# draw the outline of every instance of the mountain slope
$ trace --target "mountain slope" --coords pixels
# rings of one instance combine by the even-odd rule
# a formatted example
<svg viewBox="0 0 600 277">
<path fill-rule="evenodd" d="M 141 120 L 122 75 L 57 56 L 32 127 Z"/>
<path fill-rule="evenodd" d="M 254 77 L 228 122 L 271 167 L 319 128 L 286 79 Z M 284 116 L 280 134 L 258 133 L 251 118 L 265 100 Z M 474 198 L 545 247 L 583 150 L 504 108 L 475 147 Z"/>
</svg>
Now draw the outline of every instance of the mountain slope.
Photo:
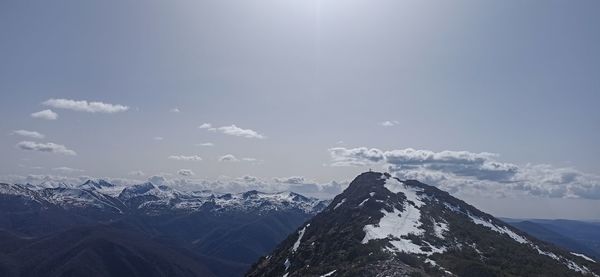
<svg viewBox="0 0 600 277">
<path fill-rule="evenodd" d="M 582 225 L 589 227 L 595 227 L 595 232 L 589 236 L 581 236 L 582 227 L 576 231 L 570 230 L 563 225 L 564 220 L 556 221 L 558 220 L 510 220 L 509 224 L 541 240 L 551 243 L 575 253 L 580 253 L 597 260 L 600 255 L 600 225 L 584 222 L 577 222 L 577 226 Z M 573 221 L 568 221 L 571 226 Z M 552 224 L 546 223 L 547 222 L 552 222 Z M 560 227 L 555 227 L 556 224 Z"/>
<path fill-rule="evenodd" d="M 338 195 L 326 209 L 307 222 L 278 246 L 272 254 L 259 260 L 246 276 L 451 276 L 570 276 L 593 275 L 599 271 L 597 264 L 532 238 L 499 220 L 436 188 L 414 181 L 400 181 L 386 174 L 368 172 L 358 176 L 342 194 Z"/>
<path fill-rule="evenodd" d="M 0 272 L 3 272 L 2 276 L 91 276 L 184 276 L 215 276 L 209 269 L 184 250 L 178 249 L 154 241 L 138 234 L 113 229 L 99 226 L 84 228 L 78 228 L 45 237 L 34 239 L 25 239 L 2 237 L 0 241 L 16 241 L 19 247 L 4 248 L 0 251 L 4 257 L 0 262 Z"/>
</svg>

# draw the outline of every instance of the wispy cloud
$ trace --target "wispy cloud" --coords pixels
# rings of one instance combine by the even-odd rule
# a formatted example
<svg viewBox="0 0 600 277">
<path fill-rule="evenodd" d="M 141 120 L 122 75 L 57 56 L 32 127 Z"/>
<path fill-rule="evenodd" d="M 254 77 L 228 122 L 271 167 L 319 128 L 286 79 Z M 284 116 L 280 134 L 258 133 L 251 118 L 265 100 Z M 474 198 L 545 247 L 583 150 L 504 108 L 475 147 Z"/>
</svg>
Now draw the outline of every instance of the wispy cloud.
<svg viewBox="0 0 600 277">
<path fill-rule="evenodd" d="M 380 126 L 386 127 L 390 127 L 394 126 L 399 125 L 399 121 L 393 120 L 391 121 L 387 120 L 389 121 L 385 121 L 378 123 Z"/>
<path fill-rule="evenodd" d="M 153 139 L 157 141 L 161 141 L 164 140 L 164 137 L 157 136 L 153 138 Z"/>
<path fill-rule="evenodd" d="M 128 174 L 128 175 L 140 177 L 143 176 L 145 176 L 145 173 L 143 171 L 139 170 L 133 170 L 135 171 L 130 171 Z"/>
<path fill-rule="evenodd" d="M 201 143 L 195 145 L 197 146 L 210 147 L 214 146 L 214 144 L 210 142 L 204 142 L 206 143 Z"/>
<path fill-rule="evenodd" d="M 29 141 L 22 141 L 16 144 L 18 149 L 24 150 L 44 152 L 55 153 L 67 155 L 77 155 L 77 153 L 63 145 L 57 144 L 51 142 L 45 143 L 40 143 Z"/>
<path fill-rule="evenodd" d="M 44 110 L 37 112 L 31 114 L 31 117 L 40 119 L 51 120 L 55 120 L 58 118 L 58 114 L 49 109 L 45 109 L 47 110 Z"/>
<path fill-rule="evenodd" d="M 74 168 L 64 166 L 62 167 L 56 167 L 51 170 L 58 171 L 65 173 L 69 173 L 84 172 L 85 170 Z"/>
<path fill-rule="evenodd" d="M 172 155 L 167 158 L 169 159 L 183 161 L 202 161 L 202 159 L 200 156 L 194 155 L 189 156 L 183 155 Z"/>
<path fill-rule="evenodd" d="M 195 175 L 193 171 L 189 169 L 181 169 L 177 171 L 177 174 L 183 176 L 191 176 Z"/>
<path fill-rule="evenodd" d="M 97 113 L 115 113 L 127 111 L 130 108 L 127 106 L 116 104 L 112 104 L 94 101 L 89 102 L 85 100 L 58 99 L 57 99 L 50 99 L 42 103 L 47 106 L 60 109 L 65 109 L 82 112 Z"/>
<path fill-rule="evenodd" d="M 209 123 L 205 123 L 201 124 L 198 128 L 203 129 L 208 129 L 212 128 L 212 125 Z"/>
<path fill-rule="evenodd" d="M 42 139 L 46 136 L 38 132 L 34 131 L 22 130 L 22 129 L 20 130 L 16 130 L 11 133 L 14 134 L 22 136 L 38 139 Z"/>
<path fill-rule="evenodd" d="M 180 109 L 176 107 L 174 109 L 173 107 L 170 111 L 170 112 L 175 113 L 180 113 Z"/>
<path fill-rule="evenodd" d="M 238 127 L 235 125 L 232 125 L 228 126 L 224 126 L 217 128 L 209 128 L 209 130 L 216 131 L 218 131 L 224 134 L 233 136 L 237 136 L 247 138 L 265 139 L 267 137 L 262 134 L 258 133 L 258 132 L 251 129 L 245 129 Z"/>
</svg>

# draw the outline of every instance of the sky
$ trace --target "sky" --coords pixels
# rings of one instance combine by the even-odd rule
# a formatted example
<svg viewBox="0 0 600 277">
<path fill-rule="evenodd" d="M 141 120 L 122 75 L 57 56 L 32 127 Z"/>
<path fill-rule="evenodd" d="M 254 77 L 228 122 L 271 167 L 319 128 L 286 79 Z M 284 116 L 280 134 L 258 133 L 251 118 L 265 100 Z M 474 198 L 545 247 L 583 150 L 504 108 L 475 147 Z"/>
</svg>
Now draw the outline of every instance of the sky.
<svg viewBox="0 0 600 277">
<path fill-rule="evenodd" d="M 599 1 L 384 1 L 327 0 L 245 1 L 106 1 L 0 1 L 0 180 L 8 182 L 110 178 L 124 182 L 151 180 L 182 186 L 226 190 L 293 190 L 324 198 L 333 196 L 358 174 L 370 168 L 438 186 L 494 215 L 516 217 L 600 219 L 600 56 Z"/>
</svg>

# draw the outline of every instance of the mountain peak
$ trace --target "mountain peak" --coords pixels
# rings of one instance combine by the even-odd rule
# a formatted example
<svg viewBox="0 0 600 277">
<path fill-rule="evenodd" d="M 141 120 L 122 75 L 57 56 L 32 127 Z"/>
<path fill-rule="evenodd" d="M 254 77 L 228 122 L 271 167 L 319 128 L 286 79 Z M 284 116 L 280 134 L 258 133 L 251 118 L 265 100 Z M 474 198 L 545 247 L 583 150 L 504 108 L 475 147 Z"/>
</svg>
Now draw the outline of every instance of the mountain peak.
<svg viewBox="0 0 600 277">
<path fill-rule="evenodd" d="M 335 197 L 331 204 L 286 239 L 272 254 L 256 263 L 247 276 L 319 276 L 335 271 L 334 276 L 404 276 L 413 274 L 429 276 L 443 276 L 455 274 L 461 276 L 494 276 L 504 273 L 518 276 L 555 274 L 570 275 L 591 275 L 598 270 L 597 265 L 556 248 L 533 239 L 491 216 L 437 188 L 413 180 L 401 181 L 387 173 L 366 172 L 357 176 L 345 191 Z M 542 267 L 530 267 L 531 263 Z"/>
</svg>

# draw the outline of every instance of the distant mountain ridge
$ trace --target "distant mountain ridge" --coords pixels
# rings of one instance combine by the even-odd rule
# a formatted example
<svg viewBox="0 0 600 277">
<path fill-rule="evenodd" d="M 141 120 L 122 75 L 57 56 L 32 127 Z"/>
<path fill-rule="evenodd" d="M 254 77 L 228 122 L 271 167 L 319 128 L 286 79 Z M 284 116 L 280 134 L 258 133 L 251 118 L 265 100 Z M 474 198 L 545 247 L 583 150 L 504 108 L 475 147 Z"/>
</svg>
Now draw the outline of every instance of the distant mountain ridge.
<svg viewBox="0 0 600 277">
<path fill-rule="evenodd" d="M 78 186 L 71 186 L 61 183 L 52 187 L 0 183 L 0 196 L 6 204 L 9 200 L 20 199 L 30 203 L 32 208 L 48 209 L 54 207 L 61 207 L 65 209 L 90 209 L 103 210 L 116 213 L 139 212 L 157 215 L 164 212 L 181 212 L 186 213 L 203 210 L 208 210 L 213 212 L 236 211 L 241 212 L 248 211 L 267 212 L 271 210 L 284 210 L 297 209 L 307 213 L 316 213 L 325 206 L 328 201 L 303 196 L 294 192 L 264 193 L 255 190 L 236 194 L 205 191 L 180 191 L 164 185 L 155 185 L 150 182 L 129 186 L 117 186 L 102 180 L 95 181 L 89 180 Z"/>
<path fill-rule="evenodd" d="M 597 263 L 540 241 L 487 214 L 439 189 L 414 181 L 402 181 L 385 174 L 374 172 L 367 172 L 358 176 L 343 193 L 335 197 L 329 206 L 298 229 L 278 246 L 275 251 L 259 260 L 246 276 L 485 276 L 598 276 L 600 269 Z"/>
<path fill-rule="evenodd" d="M 529 219 L 525 220 L 519 219 L 502 219 L 511 225 L 539 239 L 556 245 L 575 253 L 583 254 L 596 260 L 600 260 L 600 222 L 592 222 L 557 219 L 553 220 L 543 219 Z"/>
<path fill-rule="evenodd" d="M 241 276 L 257 258 L 270 251 L 295 228 L 327 206 L 328 202 L 291 192 L 269 193 L 254 191 L 232 194 L 207 191 L 180 191 L 167 186 L 148 183 L 130 186 L 117 186 L 105 181 L 91 180 L 78 185 L 46 184 L 40 186 L 12 184 L 0 184 L 0 276 L 39 276 L 39 272 L 49 272 L 44 276 L 86 276 L 90 277 L 111 275 L 115 272 L 122 272 L 126 276 Z M 44 247 L 39 253 L 45 253 L 43 259 L 38 255 L 33 255 L 26 250 L 43 242 Z M 37 264 L 54 259 L 59 262 L 42 266 Z M 146 268 L 154 268 L 156 275 L 148 274 Z M 117 250 L 125 254 L 115 256 L 113 252 Z M 163 253 L 162 248 L 172 250 Z M 96 259 L 105 261 L 100 265 Z M 152 257 L 152 262 L 144 257 Z"/>
</svg>

